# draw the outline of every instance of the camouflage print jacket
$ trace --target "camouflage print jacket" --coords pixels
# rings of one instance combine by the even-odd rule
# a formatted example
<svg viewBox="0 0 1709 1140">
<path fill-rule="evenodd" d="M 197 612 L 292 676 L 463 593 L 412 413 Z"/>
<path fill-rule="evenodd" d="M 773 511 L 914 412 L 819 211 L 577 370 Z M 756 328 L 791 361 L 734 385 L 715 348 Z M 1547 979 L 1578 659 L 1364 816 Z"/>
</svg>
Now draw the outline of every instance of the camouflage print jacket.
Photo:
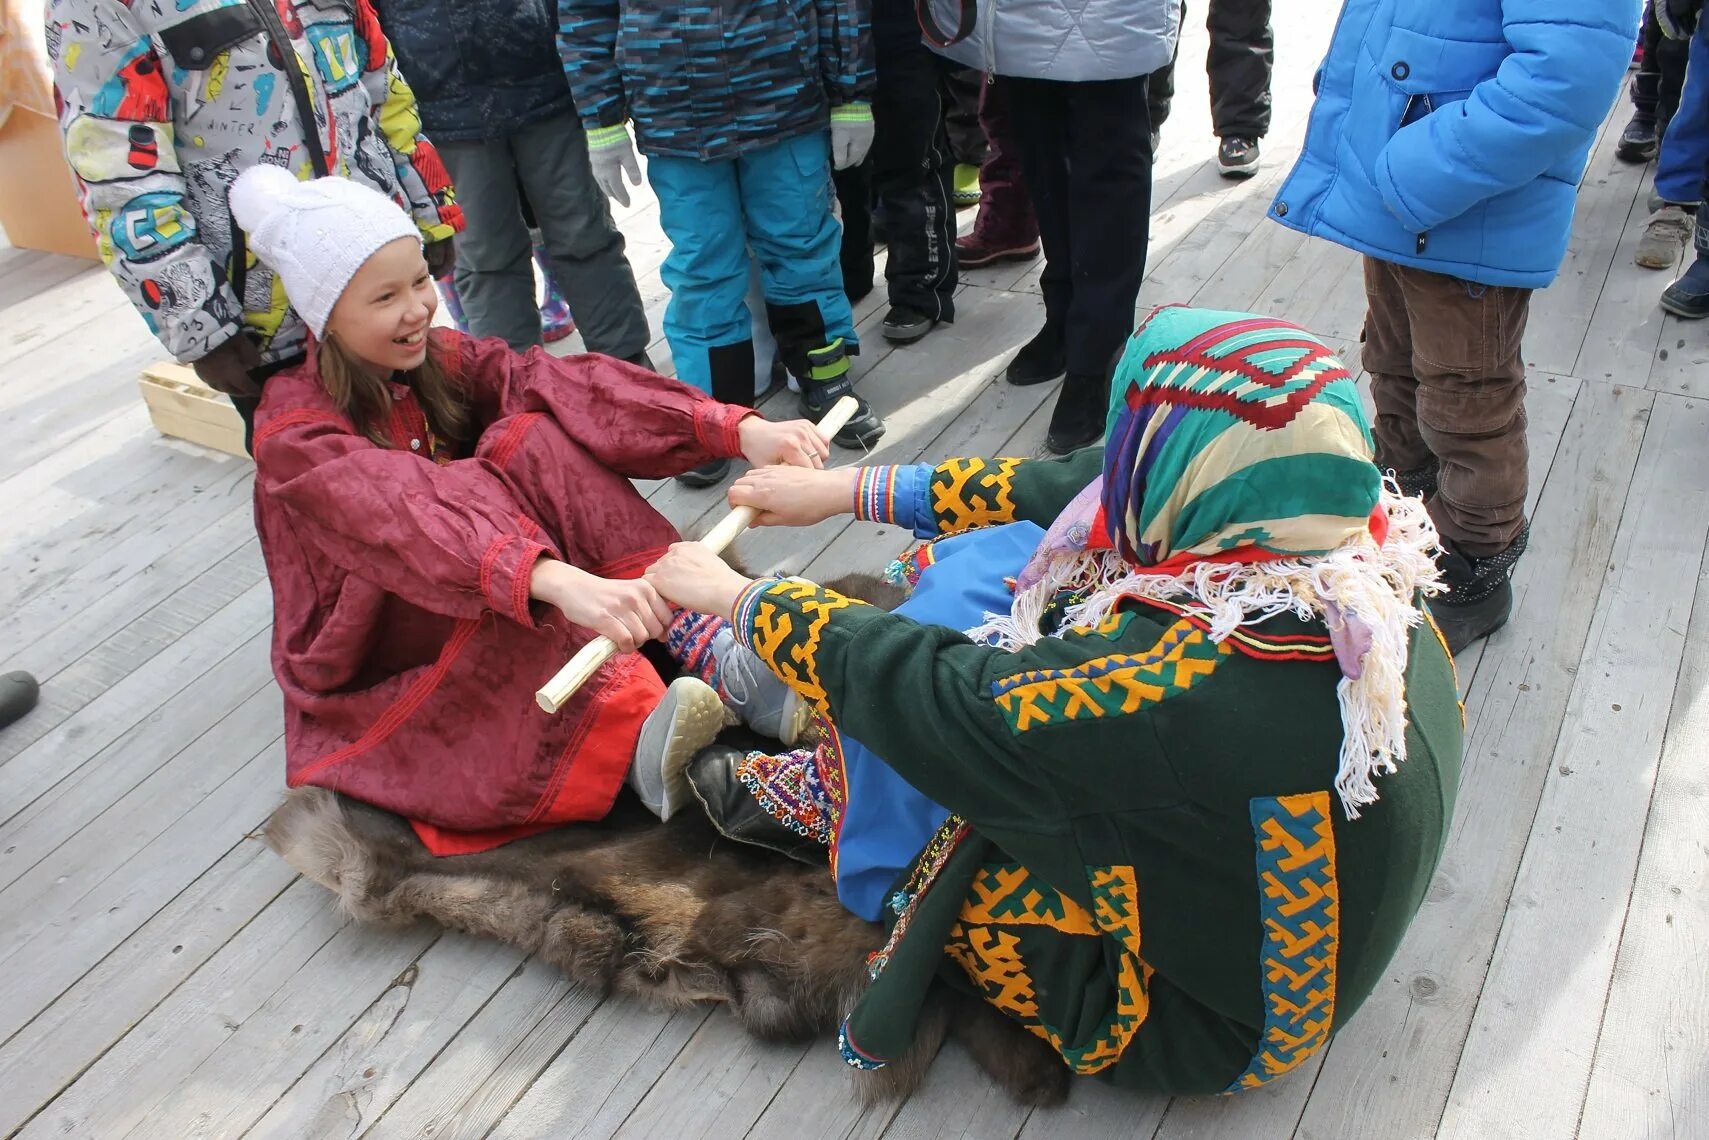
<svg viewBox="0 0 1709 1140">
<path fill-rule="evenodd" d="M 585 127 L 591 129 L 633 121 L 639 149 L 646 155 L 718 160 L 828 127 L 829 107 L 852 102 L 871 102 L 874 80 L 868 0 L 708 0 L 699 4 L 668 0 L 559 0 L 559 51 Z"/>
<path fill-rule="evenodd" d="M 102 257 L 165 348 L 180 360 L 195 361 L 246 327 L 270 362 L 299 354 L 307 332 L 272 272 L 248 253 L 231 220 L 226 191 L 240 172 L 261 162 L 283 166 L 304 179 L 330 173 L 364 182 L 391 196 L 414 216 L 426 241 L 448 237 L 463 225 L 442 162 L 421 133 L 413 96 L 399 74 L 367 0 L 48 0 L 47 30 L 66 149 Z"/>
</svg>

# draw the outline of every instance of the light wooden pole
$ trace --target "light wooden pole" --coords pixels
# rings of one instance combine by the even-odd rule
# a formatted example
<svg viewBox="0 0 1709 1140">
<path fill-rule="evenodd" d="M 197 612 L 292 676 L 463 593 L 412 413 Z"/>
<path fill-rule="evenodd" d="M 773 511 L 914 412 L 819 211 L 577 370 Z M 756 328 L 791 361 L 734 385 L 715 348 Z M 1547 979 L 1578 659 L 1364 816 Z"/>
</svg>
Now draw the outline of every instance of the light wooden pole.
<svg viewBox="0 0 1709 1140">
<path fill-rule="evenodd" d="M 598 636 L 588 643 L 536 693 L 537 704 L 546 712 L 555 714 L 592 675 L 618 651 L 616 645 L 608 637 Z M 699 543 L 715 553 L 721 553 L 732 541 L 752 524 L 758 512 L 750 507 L 738 507 L 731 510 Z M 830 408 L 817 425 L 818 432 L 828 441 L 851 419 L 858 409 L 858 402 L 852 397 L 845 396 Z"/>
</svg>

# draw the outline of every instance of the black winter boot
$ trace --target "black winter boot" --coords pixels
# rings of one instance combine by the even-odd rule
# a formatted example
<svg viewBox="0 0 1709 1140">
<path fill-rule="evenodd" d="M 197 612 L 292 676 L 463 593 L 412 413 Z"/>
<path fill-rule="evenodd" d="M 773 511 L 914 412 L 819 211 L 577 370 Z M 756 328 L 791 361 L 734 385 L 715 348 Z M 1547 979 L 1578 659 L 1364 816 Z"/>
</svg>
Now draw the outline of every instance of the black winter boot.
<svg viewBox="0 0 1709 1140">
<path fill-rule="evenodd" d="M 842 396 L 853 396 L 859 405 L 856 414 L 832 439 L 840 447 L 855 450 L 868 449 L 884 435 L 885 424 L 855 392 L 843 339 L 839 338 L 829 344 L 807 352 L 805 375 L 796 373 L 801 387 L 800 408 L 802 416 L 817 423 Z"/>
<path fill-rule="evenodd" d="M 23 671 L 0 675 L 0 729 L 11 724 L 28 714 L 36 706 L 39 695 L 39 685 L 33 676 Z"/>
<path fill-rule="evenodd" d="M 1515 564 L 1526 548 L 1528 540 L 1528 524 L 1505 550 L 1483 558 L 1470 558 L 1452 549 L 1445 540 L 1439 561 L 1448 591 L 1429 600 L 1428 606 L 1451 652 L 1457 655 L 1474 642 L 1494 632 L 1508 621 L 1513 601 L 1511 577 Z"/>
<path fill-rule="evenodd" d="M 1109 403 L 1107 381 L 1101 376 L 1069 374 L 1064 381 L 1047 431 L 1046 448 L 1054 454 L 1063 455 L 1101 441 L 1104 435 Z"/>
<path fill-rule="evenodd" d="M 1063 376 L 1067 369 L 1067 355 L 1062 330 L 1048 322 L 1039 333 L 1020 349 L 1006 371 L 1005 378 L 1009 384 L 1017 386 L 1031 386 L 1051 382 Z"/>
<path fill-rule="evenodd" d="M 823 865 L 828 857 L 826 847 L 810 836 L 798 833 L 768 813 L 736 774 L 746 754 L 742 749 L 723 743 L 716 743 L 702 750 L 690 762 L 687 769 L 688 782 L 716 830 L 733 841 L 763 847 L 812 865 Z"/>
</svg>

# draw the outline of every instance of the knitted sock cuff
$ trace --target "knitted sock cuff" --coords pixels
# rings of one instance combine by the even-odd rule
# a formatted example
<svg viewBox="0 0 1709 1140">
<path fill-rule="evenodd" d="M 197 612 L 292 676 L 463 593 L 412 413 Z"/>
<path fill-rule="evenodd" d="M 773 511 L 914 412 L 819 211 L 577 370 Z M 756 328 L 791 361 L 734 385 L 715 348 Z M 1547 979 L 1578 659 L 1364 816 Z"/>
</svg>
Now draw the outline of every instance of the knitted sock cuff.
<svg viewBox="0 0 1709 1140">
<path fill-rule="evenodd" d="M 721 683 L 714 643 L 717 636 L 730 625 L 725 619 L 717 615 L 679 609 L 667 629 L 665 643 L 667 651 L 686 673 L 703 681 L 718 691 L 721 697 L 728 697 Z"/>
</svg>

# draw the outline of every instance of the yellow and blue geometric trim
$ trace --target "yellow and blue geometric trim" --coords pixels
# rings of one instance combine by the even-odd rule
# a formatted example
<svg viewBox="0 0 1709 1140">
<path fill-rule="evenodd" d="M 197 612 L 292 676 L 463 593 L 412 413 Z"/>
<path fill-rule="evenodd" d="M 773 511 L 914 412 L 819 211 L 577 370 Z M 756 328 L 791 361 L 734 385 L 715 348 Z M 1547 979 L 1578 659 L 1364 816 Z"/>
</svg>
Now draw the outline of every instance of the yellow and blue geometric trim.
<svg viewBox="0 0 1709 1140">
<path fill-rule="evenodd" d="M 1188 690 L 1208 676 L 1234 651 L 1225 643 L 1213 642 L 1208 633 L 1184 618 L 1167 629 L 1152 649 L 1141 655 L 1116 654 L 1094 659 L 1072 668 L 1031 670 L 1000 679 L 992 684 L 993 700 L 1016 736 L 1044 726 L 1132 714 Z"/>
<path fill-rule="evenodd" d="M 833 612 L 865 604 L 801 579 L 788 578 L 759 580 L 740 592 L 733 610 L 732 623 L 736 632 L 787 685 L 822 713 L 829 713 L 826 692 L 818 671 L 818 657 L 824 632 Z M 794 603 L 795 609 L 780 602 Z"/>
<path fill-rule="evenodd" d="M 1095 1074 L 1118 1061 L 1149 1013 L 1148 984 L 1152 970 L 1139 956 L 1140 936 L 1136 878 L 1133 866 L 1086 867 L 1093 907 L 1090 911 L 1014 862 L 983 865 L 974 879 L 956 923 L 950 929 L 945 949 L 985 1000 L 1052 1046 L 1076 1074 Z M 1114 938 L 1121 947 L 1117 971 L 1115 1004 L 1106 1023 L 1081 1044 L 1073 1044 L 1041 1016 L 1036 988 L 1026 957 L 1031 929 L 1043 927 L 1058 935 Z"/>
<path fill-rule="evenodd" d="M 1265 1015 L 1257 1051 L 1246 1070 L 1224 1091 L 1233 1092 L 1258 1087 L 1302 1064 L 1327 1043 L 1334 1024 L 1338 943 L 1339 900 L 1329 792 L 1251 799 L 1249 811 L 1257 846 L 1257 868 L 1263 931 L 1261 984 Z"/>
<path fill-rule="evenodd" d="M 1016 470 L 1025 460 L 1013 458 L 988 460 L 963 458 L 949 460 L 934 469 L 930 482 L 930 501 L 938 533 L 942 535 L 960 534 L 973 529 L 1016 521 L 1016 508 L 1013 497 L 1013 478 Z"/>
</svg>

